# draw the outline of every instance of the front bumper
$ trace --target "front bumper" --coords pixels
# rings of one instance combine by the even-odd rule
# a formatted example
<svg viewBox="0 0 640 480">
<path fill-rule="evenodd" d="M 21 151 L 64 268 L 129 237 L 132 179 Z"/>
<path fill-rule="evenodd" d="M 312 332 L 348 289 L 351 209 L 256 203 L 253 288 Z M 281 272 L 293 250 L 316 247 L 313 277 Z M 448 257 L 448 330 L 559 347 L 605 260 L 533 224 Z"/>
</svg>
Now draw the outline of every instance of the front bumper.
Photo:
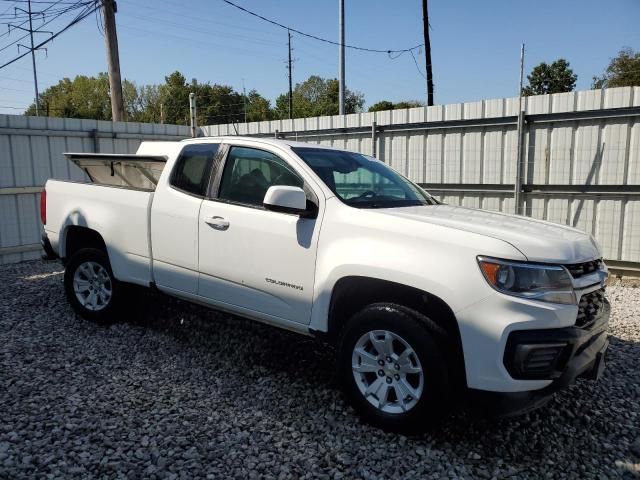
<svg viewBox="0 0 640 480">
<path fill-rule="evenodd" d="M 508 368 L 513 360 L 517 345 L 565 345 L 549 376 L 554 379 L 548 386 L 538 390 L 505 393 L 472 390 L 473 395 L 485 412 L 502 416 L 521 414 L 539 407 L 548 402 L 554 392 L 562 389 L 575 382 L 576 378 L 598 379 L 604 370 L 606 353 L 609 344 L 607 330 L 610 313 L 610 307 L 606 299 L 603 307 L 595 322 L 589 328 L 569 327 L 555 329 L 525 330 L 510 332 L 504 358 Z"/>
</svg>

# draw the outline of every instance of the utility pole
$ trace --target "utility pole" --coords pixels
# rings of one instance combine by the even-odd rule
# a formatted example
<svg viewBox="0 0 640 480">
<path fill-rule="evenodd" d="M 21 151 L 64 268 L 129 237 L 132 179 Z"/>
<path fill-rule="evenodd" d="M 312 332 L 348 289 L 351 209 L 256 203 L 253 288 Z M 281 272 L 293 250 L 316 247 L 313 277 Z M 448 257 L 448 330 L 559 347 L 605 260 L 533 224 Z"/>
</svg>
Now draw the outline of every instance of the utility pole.
<svg viewBox="0 0 640 480">
<path fill-rule="evenodd" d="M 53 32 L 43 31 L 37 29 L 33 30 L 33 15 L 42 15 L 42 12 L 32 12 L 32 4 L 31 0 L 27 0 L 27 10 L 17 7 L 14 8 L 14 13 L 21 12 L 28 15 L 29 28 L 27 29 L 19 25 L 8 24 L 9 31 L 13 28 L 21 30 L 29 33 L 30 39 L 30 47 L 22 44 L 18 44 L 18 48 L 23 47 L 31 52 L 35 95 L 35 110 L 36 116 L 39 116 L 40 111 L 39 98 L 39 94 L 35 53 L 37 49 L 34 44 L 34 33 L 47 33 L 53 36 Z M 41 49 L 46 51 L 46 47 Z"/>
<path fill-rule="evenodd" d="M 163 103 L 160 103 L 160 123 L 163 124 L 164 124 L 164 110 Z"/>
<path fill-rule="evenodd" d="M 344 0 L 339 0 L 339 115 L 345 115 L 345 34 L 344 11 Z"/>
<path fill-rule="evenodd" d="M 119 121 L 124 121 L 124 110 L 121 80 L 119 57 L 117 36 L 115 18 L 117 7 L 115 0 L 101 0 L 103 9 L 105 37 L 105 41 L 107 52 L 108 70 L 110 89 L 112 112 L 112 119 L 114 122 Z"/>
<path fill-rule="evenodd" d="M 35 98 L 35 106 L 36 116 L 39 116 L 39 96 L 36 67 L 35 54 L 33 34 L 32 17 L 31 0 L 28 0 L 28 9 L 30 37 L 31 52 L 33 71 L 34 78 Z"/>
<path fill-rule="evenodd" d="M 433 90 L 434 90 L 430 41 L 429 30 L 428 7 L 428 0 L 422 0 L 423 20 L 424 47 L 425 49 L 425 59 L 427 90 L 427 106 L 434 106 L 434 97 Z"/>
<path fill-rule="evenodd" d="M 292 72 L 292 67 L 291 44 L 291 33 L 288 29 L 288 70 L 289 92 L 288 103 L 289 115 L 289 119 L 293 119 L 293 103 Z"/>
<path fill-rule="evenodd" d="M 523 89 L 524 67 L 525 44 L 523 43 L 521 44 L 520 61 L 520 65 L 519 88 L 519 110 L 522 111 L 522 105 L 523 97 L 522 93 Z"/>
</svg>

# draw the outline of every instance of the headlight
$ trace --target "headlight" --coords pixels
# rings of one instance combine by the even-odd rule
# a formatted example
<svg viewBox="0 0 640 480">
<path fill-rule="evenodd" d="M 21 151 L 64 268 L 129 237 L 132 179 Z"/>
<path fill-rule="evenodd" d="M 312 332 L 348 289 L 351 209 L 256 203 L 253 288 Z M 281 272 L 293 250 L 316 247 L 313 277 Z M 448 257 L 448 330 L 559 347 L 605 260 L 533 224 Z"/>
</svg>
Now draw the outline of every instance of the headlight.
<svg viewBox="0 0 640 480">
<path fill-rule="evenodd" d="M 506 294 L 529 299 L 554 303 L 571 304 L 576 304 L 576 298 L 570 275 L 564 267 L 508 261 L 487 257 L 478 257 L 479 266 L 485 278 L 492 287 L 501 292 Z"/>
</svg>

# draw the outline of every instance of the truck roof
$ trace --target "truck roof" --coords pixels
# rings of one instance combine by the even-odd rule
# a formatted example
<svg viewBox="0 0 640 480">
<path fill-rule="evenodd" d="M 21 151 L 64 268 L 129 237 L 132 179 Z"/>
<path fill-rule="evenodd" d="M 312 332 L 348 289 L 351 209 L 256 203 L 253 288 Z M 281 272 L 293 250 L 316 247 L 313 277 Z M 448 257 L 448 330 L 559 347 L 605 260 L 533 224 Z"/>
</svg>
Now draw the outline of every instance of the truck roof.
<svg viewBox="0 0 640 480">
<path fill-rule="evenodd" d="M 238 136 L 240 135 L 228 135 L 224 136 L 213 136 L 190 138 L 182 140 L 179 143 L 204 143 L 214 141 L 222 142 L 227 141 L 246 140 L 277 146 L 281 146 L 285 145 L 291 147 L 308 147 L 333 150 L 337 150 L 336 148 L 324 145 L 316 144 L 312 144 L 305 142 L 300 142 L 283 139 L 278 139 L 270 137 Z"/>
</svg>

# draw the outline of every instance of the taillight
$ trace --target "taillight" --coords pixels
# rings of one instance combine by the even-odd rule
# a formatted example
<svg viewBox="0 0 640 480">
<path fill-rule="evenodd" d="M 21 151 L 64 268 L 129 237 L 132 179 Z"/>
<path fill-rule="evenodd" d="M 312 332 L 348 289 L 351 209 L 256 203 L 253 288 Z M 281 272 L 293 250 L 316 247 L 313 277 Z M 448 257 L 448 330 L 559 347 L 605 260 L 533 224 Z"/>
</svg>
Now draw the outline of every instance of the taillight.
<svg viewBox="0 0 640 480">
<path fill-rule="evenodd" d="M 40 202 L 40 215 L 41 221 L 43 225 L 46 225 L 46 190 L 41 191 Z"/>
</svg>

